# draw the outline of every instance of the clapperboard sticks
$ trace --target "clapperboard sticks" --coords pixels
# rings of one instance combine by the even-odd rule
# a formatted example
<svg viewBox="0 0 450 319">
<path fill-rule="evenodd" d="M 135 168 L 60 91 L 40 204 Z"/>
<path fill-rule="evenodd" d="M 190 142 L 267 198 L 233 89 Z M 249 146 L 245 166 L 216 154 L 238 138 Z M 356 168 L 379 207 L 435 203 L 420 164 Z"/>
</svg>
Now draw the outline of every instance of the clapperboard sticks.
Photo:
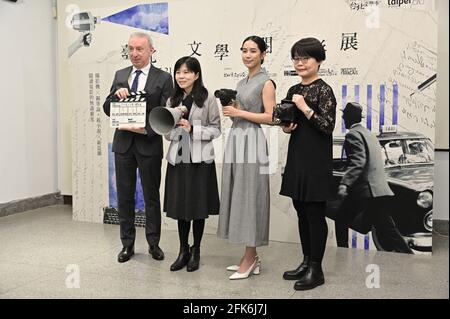
<svg viewBox="0 0 450 319">
<path fill-rule="evenodd" d="M 146 106 L 146 91 L 138 91 L 136 92 L 130 92 L 128 97 L 126 98 L 115 101 L 111 101 L 111 106 L 110 127 L 115 128 L 125 125 L 145 124 Z"/>
<path fill-rule="evenodd" d="M 146 91 L 139 91 L 135 92 L 129 92 L 130 94 L 130 96 L 124 99 L 121 99 L 117 102 L 139 102 L 146 101 Z"/>
</svg>

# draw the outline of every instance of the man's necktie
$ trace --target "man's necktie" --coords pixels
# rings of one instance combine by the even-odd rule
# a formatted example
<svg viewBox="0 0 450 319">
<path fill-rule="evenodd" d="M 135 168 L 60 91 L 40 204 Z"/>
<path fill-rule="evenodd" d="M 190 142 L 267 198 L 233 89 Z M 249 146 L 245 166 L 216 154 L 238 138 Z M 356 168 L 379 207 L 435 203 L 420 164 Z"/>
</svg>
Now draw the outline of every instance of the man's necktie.
<svg viewBox="0 0 450 319">
<path fill-rule="evenodd" d="M 138 81 L 139 75 L 143 72 L 140 70 L 136 70 L 135 73 L 135 77 L 132 84 L 131 89 L 132 92 L 137 92 L 138 88 L 138 84 L 139 80 Z"/>
</svg>

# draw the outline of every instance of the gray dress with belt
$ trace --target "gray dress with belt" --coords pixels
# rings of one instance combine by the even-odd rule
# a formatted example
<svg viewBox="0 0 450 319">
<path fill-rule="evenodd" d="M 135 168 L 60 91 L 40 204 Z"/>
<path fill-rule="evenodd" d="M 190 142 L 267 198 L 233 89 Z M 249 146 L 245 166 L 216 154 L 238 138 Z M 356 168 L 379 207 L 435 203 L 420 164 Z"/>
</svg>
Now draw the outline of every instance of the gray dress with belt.
<svg viewBox="0 0 450 319">
<path fill-rule="evenodd" d="M 268 244 L 269 235 L 270 209 L 269 178 L 269 167 L 266 138 L 260 125 L 241 118 L 234 118 L 225 149 L 222 173 L 221 188 L 221 199 L 218 230 L 218 236 L 227 239 L 230 243 L 241 244 L 251 247 L 256 247 Z M 237 100 L 245 111 L 256 113 L 264 113 L 264 108 L 262 98 L 262 90 L 266 82 L 270 79 L 264 69 L 250 78 L 246 77 L 237 84 Z"/>
</svg>

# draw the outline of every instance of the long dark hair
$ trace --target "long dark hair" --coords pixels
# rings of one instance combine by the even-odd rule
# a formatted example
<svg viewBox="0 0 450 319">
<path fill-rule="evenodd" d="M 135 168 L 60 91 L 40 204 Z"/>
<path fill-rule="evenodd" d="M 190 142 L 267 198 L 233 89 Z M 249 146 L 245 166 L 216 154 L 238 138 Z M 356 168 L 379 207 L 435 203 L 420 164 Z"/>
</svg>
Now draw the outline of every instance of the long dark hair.
<svg viewBox="0 0 450 319">
<path fill-rule="evenodd" d="M 208 96 L 208 92 L 203 83 L 202 76 L 201 67 L 199 61 L 194 57 L 185 56 L 177 60 L 174 67 L 174 91 L 171 98 L 171 107 L 176 107 L 182 102 L 183 98 L 185 92 L 178 84 L 176 80 L 176 73 L 184 64 L 188 70 L 193 72 L 199 76 L 195 81 L 192 90 L 190 94 L 192 97 L 195 103 L 199 108 L 203 107 L 204 103 Z"/>
</svg>

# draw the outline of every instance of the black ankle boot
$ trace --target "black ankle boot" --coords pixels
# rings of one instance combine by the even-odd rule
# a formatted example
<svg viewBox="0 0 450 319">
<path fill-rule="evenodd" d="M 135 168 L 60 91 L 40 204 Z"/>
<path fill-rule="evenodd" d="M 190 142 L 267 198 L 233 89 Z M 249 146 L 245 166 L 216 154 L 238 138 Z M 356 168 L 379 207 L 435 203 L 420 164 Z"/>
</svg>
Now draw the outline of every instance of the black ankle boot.
<svg viewBox="0 0 450 319">
<path fill-rule="evenodd" d="M 181 246 L 180 249 L 178 257 L 175 261 L 170 267 L 170 270 L 173 271 L 177 271 L 181 269 L 185 266 L 186 266 L 189 260 L 190 256 L 189 250 L 189 246 Z"/>
<path fill-rule="evenodd" d="M 189 261 L 187 265 L 187 271 L 190 272 L 194 271 L 198 269 L 199 269 L 200 255 L 200 248 L 198 247 L 192 246 L 191 249 L 190 253 L 190 257 Z"/>
<path fill-rule="evenodd" d="M 314 288 L 320 285 L 324 284 L 324 275 L 321 267 L 321 263 L 320 262 L 316 262 L 310 261 L 309 266 L 306 273 L 300 280 L 295 283 L 294 288 L 296 290 L 309 290 Z"/>
<path fill-rule="evenodd" d="M 294 270 L 286 271 L 283 275 L 283 279 L 288 280 L 299 280 L 305 275 L 309 265 L 310 257 L 308 256 L 304 256 L 304 259 L 302 263 Z"/>
</svg>

